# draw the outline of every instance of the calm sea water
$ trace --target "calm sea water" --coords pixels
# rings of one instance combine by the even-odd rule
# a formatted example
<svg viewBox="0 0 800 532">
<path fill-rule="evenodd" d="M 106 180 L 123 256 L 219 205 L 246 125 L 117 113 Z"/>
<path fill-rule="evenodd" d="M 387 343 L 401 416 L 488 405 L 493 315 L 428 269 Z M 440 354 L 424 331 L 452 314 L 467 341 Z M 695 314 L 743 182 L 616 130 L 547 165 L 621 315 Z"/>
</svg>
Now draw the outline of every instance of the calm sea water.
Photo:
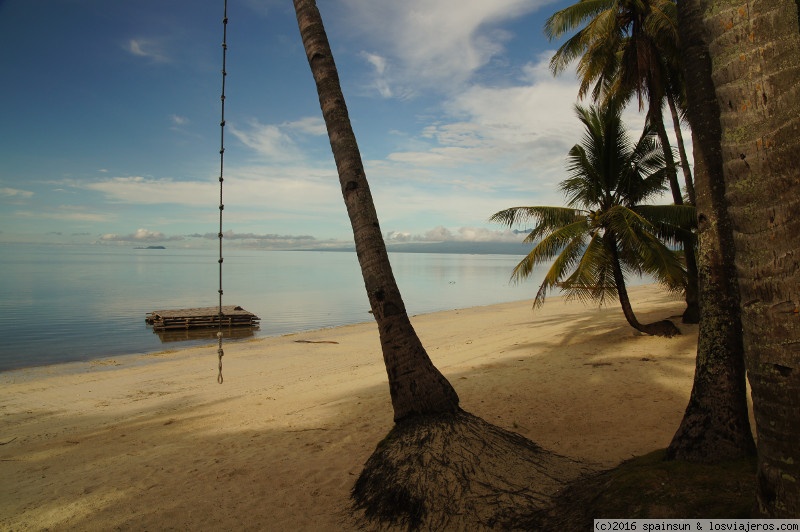
<svg viewBox="0 0 800 532">
<path fill-rule="evenodd" d="M 0 244 L 0 370 L 163 350 L 213 342 L 215 332 L 155 334 L 143 321 L 147 311 L 218 305 L 218 269 L 216 250 L 194 250 L 178 249 L 153 250 L 100 246 L 49 246 Z M 225 250 L 224 275 L 224 305 L 240 305 L 262 318 L 259 330 L 240 331 L 240 337 L 270 336 L 372 320 L 355 252 L 310 252 Z M 389 256 L 409 314 L 416 314 L 532 298 L 537 284 L 535 278 L 521 285 L 509 284 L 509 274 L 521 257 L 509 255 L 485 255 L 394 253 Z"/>
</svg>

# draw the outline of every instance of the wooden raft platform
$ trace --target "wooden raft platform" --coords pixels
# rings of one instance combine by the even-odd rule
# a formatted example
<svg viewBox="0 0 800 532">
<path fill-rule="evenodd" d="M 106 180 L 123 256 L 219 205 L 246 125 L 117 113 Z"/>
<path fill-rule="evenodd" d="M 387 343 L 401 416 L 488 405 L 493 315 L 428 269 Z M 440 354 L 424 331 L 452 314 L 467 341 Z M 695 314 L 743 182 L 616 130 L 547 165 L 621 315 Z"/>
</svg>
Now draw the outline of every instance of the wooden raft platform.
<svg viewBox="0 0 800 532">
<path fill-rule="evenodd" d="M 220 326 L 219 306 L 196 308 L 169 310 L 158 310 L 146 314 L 145 320 L 148 324 L 153 326 L 154 331 L 158 331 L 182 329 L 215 328 Z M 238 306 L 222 306 L 222 326 L 249 327 L 257 326 L 260 320 L 258 316 Z"/>
</svg>

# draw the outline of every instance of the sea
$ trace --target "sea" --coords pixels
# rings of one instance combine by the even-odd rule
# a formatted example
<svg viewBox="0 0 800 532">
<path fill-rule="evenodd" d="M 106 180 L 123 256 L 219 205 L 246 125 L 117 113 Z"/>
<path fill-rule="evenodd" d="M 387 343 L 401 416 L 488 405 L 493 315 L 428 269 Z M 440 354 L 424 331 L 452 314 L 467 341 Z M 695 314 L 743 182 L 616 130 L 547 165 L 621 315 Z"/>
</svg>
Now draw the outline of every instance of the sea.
<svg viewBox="0 0 800 532">
<path fill-rule="evenodd" d="M 216 343 L 216 331 L 155 332 L 145 321 L 146 313 L 157 310 L 218 306 L 219 270 L 218 249 L 140 249 L 102 245 L 58 245 L 0 244 L 0 371 L 53 364 L 160 351 Z M 272 251 L 230 248 L 223 253 L 223 305 L 238 305 L 262 318 L 258 329 L 232 329 L 226 343 L 369 321 L 373 320 L 354 251 Z M 538 284 L 536 276 L 520 284 L 510 282 L 510 273 L 522 256 L 454 253 L 398 253 L 390 253 L 392 268 L 410 315 L 534 298 Z"/>
</svg>

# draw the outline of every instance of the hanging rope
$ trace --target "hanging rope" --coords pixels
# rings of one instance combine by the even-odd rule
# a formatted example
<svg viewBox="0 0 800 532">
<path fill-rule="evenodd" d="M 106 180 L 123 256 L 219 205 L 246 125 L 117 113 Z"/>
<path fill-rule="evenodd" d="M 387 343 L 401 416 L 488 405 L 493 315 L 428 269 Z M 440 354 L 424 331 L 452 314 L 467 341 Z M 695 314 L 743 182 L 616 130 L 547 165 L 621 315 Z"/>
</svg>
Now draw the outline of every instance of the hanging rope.
<svg viewBox="0 0 800 532">
<path fill-rule="evenodd" d="M 224 165 L 225 97 L 226 67 L 227 45 L 227 25 L 228 21 L 227 12 L 227 0 L 224 0 L 223 32 L 222 51 L 222 78 L 221 101 L 220 142 L 219 203 L 219 230 L 218 234 L 219 242 L 219 287 L 218 291 L 219 297 L 219 311 L 218 315 L 219 327 L 217 335 L 218 339 L 218 371 L 217 382 L 223 384 L 222 365 L 222 359 L 224 355 L 223 346 L 223 333 L 222 329 L 223 315 L 223 214 L 224 207 L 223 200 L 223 185 L 224 179 L 223 175 Z"/>
</svg>

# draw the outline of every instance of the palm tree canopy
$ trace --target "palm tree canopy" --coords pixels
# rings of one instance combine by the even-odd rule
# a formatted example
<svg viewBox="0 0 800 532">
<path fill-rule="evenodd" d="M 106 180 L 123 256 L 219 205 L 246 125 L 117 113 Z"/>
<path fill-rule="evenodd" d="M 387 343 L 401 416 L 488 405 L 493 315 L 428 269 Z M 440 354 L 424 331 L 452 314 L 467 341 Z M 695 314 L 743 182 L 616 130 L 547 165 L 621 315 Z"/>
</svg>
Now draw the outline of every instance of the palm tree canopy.
<svg viewBox="0 0 800 532">
<path fill-rule="evenodd" d="M 545 21 L 544 32 L 551 41 L 577 29 L 574 34 L 561 45 L 551 60 L 550 67 L 554 74 L 560 73 L 577 59 L 577 71 L 580 82 L 579 96 L 583 97 L 591 90 L 592 99 L 598 100 L 601 96 L 623 102 L 636 93 L 641 107 L 645 97 L 660 104 L 675 69 L 670 66 L 679 57 L 676 3 L 672 0 L 582 0 L 555 13 Z"/>
<path fill-rule="evenodd" d="M 677 255 L 665 242 L 671 243 L 678 232 L 691 226 L 694 209 L 688 206 L 642 204 L 664 191 L 665 176 L 663 154 L 651 128 L 646 129 L 637 142 L 630 142 L 617 106 L 584 107 L 576 106 L 575 110 L 585 129 L 583 139 L 570 150 L 567 162 L 568 177 L 559 185 L 568 200 L 565 207 L 534 206 L 509 208 L 496 213 L 489 219 L 509 227 L 533 221 L 534 226 L 524 241 L 535 245 L 512 272 L 512 280 L 520 281 L 528 277 L 537 265 L 552 262 L 536 295 L 534 305 L 541 306 L 548 291 L 560 286 L 569 298 L 601 301 L 617 295 L 612 262 L 615 255 L 623 271 L 630 274 L 648 274 L 671 288 L 684 287 L 685 271 Z M 616 245 L 616 252 L 611 252 L 610 245 Z"/>
</svg>

